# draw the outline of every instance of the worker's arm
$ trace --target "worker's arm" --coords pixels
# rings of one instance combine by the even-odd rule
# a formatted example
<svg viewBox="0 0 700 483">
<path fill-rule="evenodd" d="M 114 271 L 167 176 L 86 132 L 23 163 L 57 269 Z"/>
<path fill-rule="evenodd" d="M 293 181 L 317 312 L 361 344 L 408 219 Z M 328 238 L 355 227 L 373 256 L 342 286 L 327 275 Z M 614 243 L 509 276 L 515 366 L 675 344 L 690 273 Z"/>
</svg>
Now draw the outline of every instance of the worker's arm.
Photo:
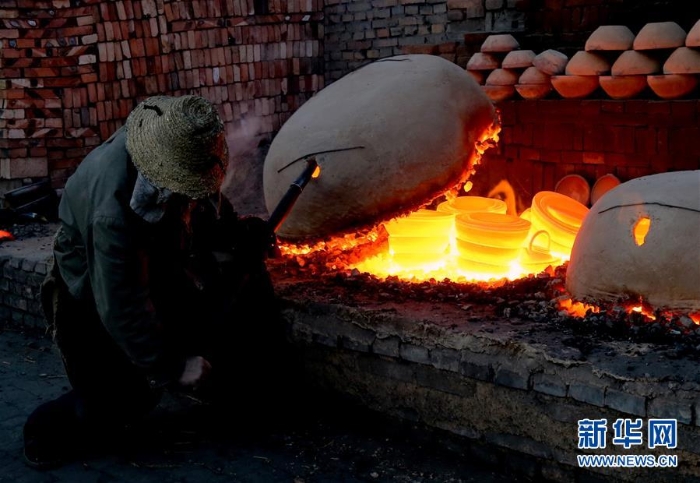
<svg viewBox="0 0 700 483">
<path fill-rule="evenodd" d="M 139 254 L 132 232 L 122 218 L 100 217 L 94 220 L 85 242 L 89 276 L 98 313 L 105 327 L 115 341 L 133 363 L 144 370 L 153 385 L 158 386 L 177 381 L 185 369 L 185 355 L 174 352 L 163 326 L 156 316 L 150 301 L 147 260 Z"/>
</svg>

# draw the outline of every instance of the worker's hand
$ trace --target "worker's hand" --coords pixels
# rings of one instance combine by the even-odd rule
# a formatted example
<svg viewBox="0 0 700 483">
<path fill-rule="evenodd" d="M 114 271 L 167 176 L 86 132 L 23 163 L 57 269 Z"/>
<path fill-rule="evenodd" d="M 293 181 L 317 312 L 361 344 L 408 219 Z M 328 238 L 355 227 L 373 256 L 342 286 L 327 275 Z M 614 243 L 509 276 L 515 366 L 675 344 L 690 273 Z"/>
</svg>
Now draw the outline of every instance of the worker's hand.
<svg viewBox="0 0 700 483">
<path fill-rule="evenodd" d="M 249 259 L 256 260 L 264 259 L 272 255 L 275 251 L 277 244 L 276 236 L 267 223 L 259 217 L 241 217 L 238 221 L 235 250 L 239 252 L 245 257 Z"/>
<path fill-rule="evenodd" d="M 204 357 L 198 356 L 189 357 L 186 361 L 184 370 L 178 381 L 180 385 L 187 387 L 193 387 L 198 385 L 207 377 L 211 370 L 211 365 Z"/>
</svg>

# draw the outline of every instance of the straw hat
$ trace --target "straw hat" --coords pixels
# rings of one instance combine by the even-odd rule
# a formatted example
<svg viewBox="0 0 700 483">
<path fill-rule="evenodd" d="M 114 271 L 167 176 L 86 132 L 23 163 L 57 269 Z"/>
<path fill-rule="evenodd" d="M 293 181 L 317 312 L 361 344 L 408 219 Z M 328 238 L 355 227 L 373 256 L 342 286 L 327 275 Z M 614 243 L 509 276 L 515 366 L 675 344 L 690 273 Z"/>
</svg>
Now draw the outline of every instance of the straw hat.
<svg viewBox="0 0 700 483">
<path fill-rule="evenodd" d="M 129 115 L 126 122 L 127 133 L 126 146 L 134 165 L 147 179 L 157 186 L 196 199 L 217 192 L 223 179 L 228 161 L 228 151 L 223 123 L 214 105 L 202 97 L 188 95 L 180 97 L 156 96 L 147 99 L 138 105 Z"/>
</svg>

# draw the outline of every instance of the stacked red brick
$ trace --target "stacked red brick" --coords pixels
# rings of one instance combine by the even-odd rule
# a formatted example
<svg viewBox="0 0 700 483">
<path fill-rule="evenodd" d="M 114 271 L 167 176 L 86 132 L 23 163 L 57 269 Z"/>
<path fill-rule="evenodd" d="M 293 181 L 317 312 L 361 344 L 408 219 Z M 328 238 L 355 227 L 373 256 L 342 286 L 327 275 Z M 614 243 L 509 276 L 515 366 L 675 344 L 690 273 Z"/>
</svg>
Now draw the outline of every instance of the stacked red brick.
<svg viewBox="0 0 700 483">
<path fill-rule="evenodd" d="M 79 7 L 69 0 L 6 0 L 0 6 L 2 79 L 0 83 L 0 177 L 6 179 L 51 176 L 55 185 L 61 185 L 87 152 L 121 126 L 131 109 L 143 98 L 157 94 L 199 94 L 217 104 L 226 122 L 233 128 L 245 117 L 256 116 L 263 133 L 274 133 L 297 107 L 323 86 L 323 67 L 318 60 L 321 50 L 319 21 L 322 17 L 322 0 L 268 0 L 265 15 L 255 13 L 253 0 L 219 0 L 182 2 L 166 0 L 81 1 Z"/>
</svg>

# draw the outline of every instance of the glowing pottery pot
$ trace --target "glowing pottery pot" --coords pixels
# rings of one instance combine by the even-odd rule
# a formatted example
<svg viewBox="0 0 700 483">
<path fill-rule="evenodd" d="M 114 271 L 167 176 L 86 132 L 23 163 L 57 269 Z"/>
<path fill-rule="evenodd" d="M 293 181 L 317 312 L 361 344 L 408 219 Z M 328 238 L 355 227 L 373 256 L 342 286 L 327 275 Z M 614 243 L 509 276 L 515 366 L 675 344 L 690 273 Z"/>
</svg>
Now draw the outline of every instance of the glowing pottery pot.
<svg viewBox="0 0 700 483">
<path fill-rule="evenodd" d="M 474 268 L 478 265 L 489 265 L 493 267 L 492 273 L 495 273 L 508 270 L 511 263 L 517 260 L 520 248 L 526 238 L 531 226 L 530 222 L 518 217 L 497 213 L 478 212 L 457 215 L 455 220 L 456 238 L 456 246 L 459 257 L 467 262 L 466 266 Z"/>
<path fill-rule="evenodd" d="M 454 225 L 454 214 L 429 210 L 421 209 L 405 217 L 395 219 L 384 224 L 389 236 L 388 240 L 390 252 L 395 262 L 407 268 L 436 262 L 445 255 L 449 247 Z"/>
<path fill-rule="evenodd" d="M 527 247 L 522 247 L 519 256 L 519 263 L 528 273 L 538 273 L 550 266 L 558 266 L 562 260 L 551 254 L 551 240 L 549 234 L 542 230 L 533 234 Z"/>
<path fill-rule="evenodd" d="M 460 214 L 464 213 L 483 212 L 497 213 L 506 214 L 507 206 L 505 202 L 499 199 L 474 196 L 462 196 L 440 203 L 437 208 L 437 211 L 447 213 Z"/>
<path fill-rule="evenodd" d="M 552 253 L 561 258 L 568 258 L 581 225 L 589 211 L 587 207 L 575 200 L 562 194 L 550 191 L 541 191 L 534 195 L 531 210 L 532 233 L 542 230 L 549 233 Z"/>
</svg>

